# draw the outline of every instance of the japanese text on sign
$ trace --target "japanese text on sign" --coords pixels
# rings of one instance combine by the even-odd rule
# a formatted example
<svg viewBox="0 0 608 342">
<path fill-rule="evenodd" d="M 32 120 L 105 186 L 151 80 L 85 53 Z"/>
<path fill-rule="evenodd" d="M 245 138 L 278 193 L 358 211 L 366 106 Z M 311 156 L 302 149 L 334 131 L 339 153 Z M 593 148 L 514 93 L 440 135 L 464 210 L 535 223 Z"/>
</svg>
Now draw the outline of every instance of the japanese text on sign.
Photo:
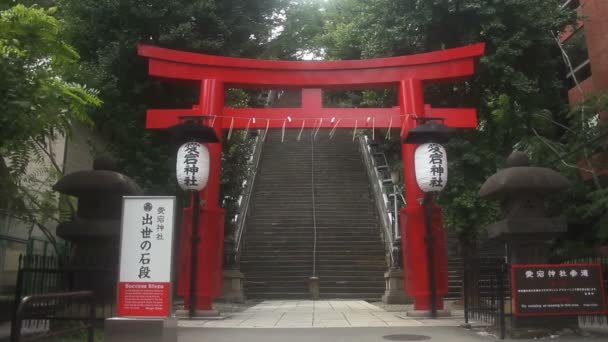
<svg viewBox="0 0 608 342">
<path fill-rule="evenodd" d="M 565 315 L 598 314 L 606 312 L 605 294 L 603 284 L 601 266 L 596 264 L 560 264 L 558 265 L 512 265 L 512 281 L 515 315 Z"/>
</svg>

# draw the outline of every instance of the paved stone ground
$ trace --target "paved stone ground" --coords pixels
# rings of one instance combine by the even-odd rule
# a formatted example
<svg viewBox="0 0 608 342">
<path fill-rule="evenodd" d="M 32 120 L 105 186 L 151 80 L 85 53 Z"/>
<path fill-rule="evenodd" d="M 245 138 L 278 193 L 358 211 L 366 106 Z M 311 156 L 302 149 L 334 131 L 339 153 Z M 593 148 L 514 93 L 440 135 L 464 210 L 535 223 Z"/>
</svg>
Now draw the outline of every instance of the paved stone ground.
<svg viewBox="0 0 608 342">
<path fill-rule="evenodd" d="M 279 301 L 264 301 L 249 307 L 242 307 L 243 311 L 228 313 L 225 320 L 199 321 L 179 320 L 179 326 L 186 328 L 204 327 L 209 328 L 316 328 L 359 327 L 418 327 L 447 326 L 456 327 L 463 323 L 463 318 L 461 312 L 457 312 L 454 316 L 433 320 L 407 317 L 405 312 L 410 306 L 387 307 L 383 308 L 363 301 L 351 300 L 325 300 L 321 301 L 299 300 L 283 300 Z"/>
<path fill-rule="evenodd" d="M 216 328 L 212 329 L 188 328 L 181 328 L 178 332 L 178 342 L 187 342 L 209 341 L 218 342 L 333 342 L 366 342 L 419 341 L 456 342 L 485 342 L 500 341 L 491 336 L 474 331 L 456 327 L 436 326 L 426 327 L 380 327 L 362 328 L 358 327 L 344 328 L 313 328 L 269 329 L 265 328 L 253 329 L 230 329 Z M 606 341 L 605 335 L 603 336 L 562 336 L 555 338 L 547 338 L 541 340 L 565 342 L 595 342 Z M 513 340 L 508 339 L 503 341 L 532 342 L 537 342 L 542 339 L 535 339 Z"/>
</svg>

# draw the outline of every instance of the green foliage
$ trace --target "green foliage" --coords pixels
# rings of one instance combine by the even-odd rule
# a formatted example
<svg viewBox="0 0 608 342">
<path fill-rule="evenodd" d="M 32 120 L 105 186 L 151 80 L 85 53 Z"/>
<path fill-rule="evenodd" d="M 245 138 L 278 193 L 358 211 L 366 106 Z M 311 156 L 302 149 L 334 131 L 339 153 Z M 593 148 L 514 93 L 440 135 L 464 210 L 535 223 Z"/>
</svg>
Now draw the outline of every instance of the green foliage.
<svg viewBox="0 0 608 342">
<path fill-rule="evenodd" d="M 181 194 L 176 185 L 174 171 L 174 154 L 164 132 L 153 132 L 145 129 L 145 113 L 147 108 L 188 108 L 199 102 L 199 91 L 196 84 L 189 83 L 177 85 L 149 78 L 146 60 L 137 56 L 136 49 L 138 42 L 170 48 L 228 56 L 255 57 L 261 55 L 270 37 L 274 11 L 282 1 L 276 0 L 237 0 L 223 1 L 201 0 L 164 0 L 142 1 L 112 0 L 107 1 L 89 0 L 62 0 L 62 16 L 67 23 L 71 42 L 76 46 L 84 61 L 86 73 L 82 76 L 99 89 L 105 105 L 92 115 L 98 129 L 109 141 L 112 154 L 117 158 L 122 171 L 135 179 L 147 193 L 156 194 L 168 193 Z M 225 143 L 224 147 L 221 190 L 228 223 L 234 214 L 243 179 L 247 174 L 247 165 L 250 142 L 246 135 L 233 134 L 231 140 Z M 230 89 L 228 93 L 227 103 L 235 107 L 243 107 L 251 102 L 251 95 L 241 90 Z"/>
<path fill-rule="evenodd" d="M 172 154 L 165 138 L 158 133 L 145 130 L 145 109 L 150 108 L 187 108 L 198 101 L 198 90 L 191 85 L 178 87 L 151 79 L 147 74 L 146 61 L 136 55 L 137 43 L 146 43 L 166 47 L 214 54 L 252 56 L 260 51 L 262 42 L 267 40 L 269 33 L 270 15 L 275 1 L 209 1 L 161 0 L 141 2 L 118 0 L 105 1 L 89 0 L 63 0 L 63 15 L 68 25 L 71 38 L 86 63 L 87 77 L 100 91 L 100 96 L 107 104 L 92 116 L 102 134 L 111 142 L 111 149 L 125 173 L 135 178 L 148 192 L 157 193 L 176 192 L 172 168 Z"/>
<path fill-rule="evenodd" d="M 46 228 L 47 223 L 57 219 L 58 201 L 50 187 L 61 175 L 61 167 L 56 160 L 55 142 L 70 135 L 72 125 L 76 122 L 92 124 L 87 112 L 92 107 L 102 105 L 96 90 L 75 82 L 73 76 L 79 72 L 78 55 L 74 48 L 66 42 L 62 34 L 63 23 L 53 15 L 58 11 L 55 7 L 43 8 L 31 7 L 18 4 L 11 7 L 5 6 L 0 12 L 0 128 L 0 208 L 14 217 L 39 228 L 52 242 L 53 238 Z"/>
<path fill-rule="evenodd" d="M 489 223 L 497 218 L 496 204 L 481 201 L 477 194 L 480 185 L 504 163 L 507 156 L 515 147 L 531 153 L 534 163 L 541 164 L 557 154 L 547 151 L 546 143 L 561 145 L 563 151 L 576 144 L 574 140 L 562 138 L 579 119 L 572 119 L 568 109 L 563 81 L 564 69 L 559 49 L 555 41 L 555 34 L 576 17 L 575 13 L 560 9 L 560 0 L 533 1 L 519 0 L 492 1 L 488 0 L 428 1 L 406 0 L 402 1 L 380 0 L 336 0 L 326 4 L 324 34 L 314 39 L 321 42 L 328 59 L 354 59 L 402 55 L 450 48 L 480 42 L 486 42 L 486 54 L 481 60 L 473 80 L 453 84 L 429 87 L 425 91 L 426 102 L 435 106 L 472 107 L 478 108 L 479 128 L 452 140 L 447 146 L 450 163 L 450 176 L 449 185 L 439 199 L 444 208 L 447 226 L 466 238 L 472 238 Z M 597 218 L 604 203 L 601 193 L 587 192 L 591 198 L 566 203 L 573 210 L 588 202 L 590 206 L 583 210 L 591 217 Z M 369 92 L 367 102 L 376 105 L 389 102 L 390 93 Z M 587 140 L 596 133 L 578 124 L 574 134 L 581 141 Z M 583 187 L 580 177 L 569 172 L 570 178 Z M 399 141 L 393 140 L 386 149 L 394 150 Z M 568 217 L 575 219 L 586 215 L 572 212 Z"/>
<path fill-rule="evenodd" d="M 324 9 L 318 5 L 321 3 L 317 0 L 300 0 L 298 1 L 285 1 L 283 5 L 275 9 L 274 16 L 276 19 L 275 28 L 280 27 L 280 33 L 269 42 L 268 47 L 262 55 L 268 58 L 288 60 L 297 59 L 302 59 L 305 54 L 314 54 L 321 57 L 323 54 L 316 39 L 323 34 L 324 22 Z"/>
</svg>

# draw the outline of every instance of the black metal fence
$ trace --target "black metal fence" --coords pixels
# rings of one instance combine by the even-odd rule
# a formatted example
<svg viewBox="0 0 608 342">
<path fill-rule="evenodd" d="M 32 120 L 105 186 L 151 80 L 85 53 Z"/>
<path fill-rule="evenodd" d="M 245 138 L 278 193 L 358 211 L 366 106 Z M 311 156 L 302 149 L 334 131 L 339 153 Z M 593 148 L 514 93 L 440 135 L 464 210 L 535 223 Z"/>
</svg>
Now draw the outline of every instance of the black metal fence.
<svg viewBox="0 0 608 342">
<path fill-rule="evenodd" d="M 90 291 L 94 294 L 95 318 L 102 323 L 104 319 L 115 316 L 116 312 L 115 304 L 117 280 L 117 265 L 115 260 L 87 259 L 79 260 L 32 255 L 34 256 L 20 256 L 15 293 L 12 326 L 12 331 L 16 330 L 16 320 L 18 307 L 24 297 L 79 291 Z M 48 324 L 49 317 L 67 317 L 89 319 L 81 314 L 88 311 L 90 304 L 82 301 L 72 302 L 69 306 L 59 305 L 45 305 L 45 319 L 29 318 L 29 321 L 41 321 L 36 324 Z"/>
<path fill-rule="evenodd" d="M 470 320 L 479 321 L 491 324 L 497 328 L 501 339 L 504 339 L 505 333 L 505 324 L 506 316 L 511 314 L 510 310 L 506 310 L 505 306 L 510 295 L 510 288 L 509 265 L 505 263 L 505 258 L 489 257 L 468 257 L 463 260 L 464 269 L 463 272 L 463 292 L 465 323 L 468 325 Z"/>
<path fill-rule="evenodd" d="M 587 257 L 569 258 L 565 259 L 560 262 L 566 264 L 598 264 L 602 265 L 604 286 L 606 298 L 608 298 L 608 256 L 585 256 Z M 605 315 L 587 315 L 578 317 L 579 323 L 585 326 L 589 325 L 596 326 L 608 326 L 608 313 Z"/>
<path fill-rule="evenodd" d="M 54 337 L 65 337 L 86 331 L 86 342 L 93 342 L 96 319 L 95 297 L 92 291 L 78 291 L 74 292 L 56 293 L 26 296 L 20 302 L 11 327 L 11 342 L 33 341 L 42 340 L 47 341 Z M 23 328 L 30 328 L 29 334 L 23 334 Z M 80 309 L 84 305 L 88 306 L 84 312 Z"/>
</svg>

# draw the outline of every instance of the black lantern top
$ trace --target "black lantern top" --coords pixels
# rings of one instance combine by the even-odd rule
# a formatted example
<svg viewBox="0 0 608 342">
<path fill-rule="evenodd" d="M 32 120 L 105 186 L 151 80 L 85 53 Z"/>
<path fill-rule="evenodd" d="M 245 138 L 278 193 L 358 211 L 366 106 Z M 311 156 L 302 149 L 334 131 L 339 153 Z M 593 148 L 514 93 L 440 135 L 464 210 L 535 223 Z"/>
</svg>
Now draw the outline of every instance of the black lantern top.
<svg viewBox="0 0 608 342">
<path fill-rule="evenodd" d="M 409 130 L 404 140 L 404 144 L 420 144 L 432 142 L 439 143 L 444 143 L 448 141 L 451 136 L 456 130 L 445 125 L 439 122 L 445 120 L 444 118 L 426 117 L 416 118 L 416 120 L 424 122 Z"/>
<path fill-rule="evenodd" d="M 183 116 L 179 118 L 184 121 L 168 128 L 168 130 L 172 136 L 176 144 L 179 145 L 189 141 L 195 141 L 203 143 L 216 143 L 221 141 L 216 134 L 214 129 L 202 123 L 203 116 Z"/>
</svg>

